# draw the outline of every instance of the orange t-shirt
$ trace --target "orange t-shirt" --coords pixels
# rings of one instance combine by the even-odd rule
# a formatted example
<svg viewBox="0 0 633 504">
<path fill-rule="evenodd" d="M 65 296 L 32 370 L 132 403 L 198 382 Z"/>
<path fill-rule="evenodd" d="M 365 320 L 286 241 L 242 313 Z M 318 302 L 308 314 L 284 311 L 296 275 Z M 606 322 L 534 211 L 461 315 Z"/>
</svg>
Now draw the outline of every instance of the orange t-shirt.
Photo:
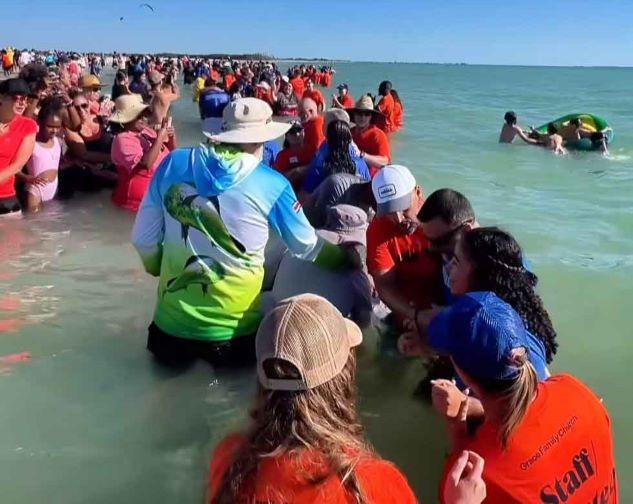
<svg viewBox="0 0 633 504">
<path fill-rule="evenodd" d="M 374 125 L 370 125 L 369 127 L 361 131 L 359 128 L 354 128 L 352 131 L 353 140 L 361 151 L 371 155 L 387 156 L 389 162 L 391 162 L 391 157 L 389 141 L 387 135 L 381 129 Z M 370 166 L 370 170 L 372 178 L 378 170 L 375 166 Z"/>
<path fill-rule="evenodd" d="M 555 504 L 559 503 L 578 504 L 596 503 L 613 504 L 618 503 L 618 494 L 610 419 L 605 408 L 591 390 L 575 378 L 566 374 L 554 376 L 539 384 L 536 398 L 530 407 L 527 414 L 513 435 L 504 452 L 498 440 L 495 426 L 489 422 L 484 423 L 477 432 L 476 437 L 460 448 L 475 451 L 485 459 L 483 478 L 487 487 L 486 504 L 544 503 Z M 449 457 L 446 468 L 450 467 L 457 457 Z"/>
<path fill-rule="evenodd" d="M 342 488 L 340 479 L 334 475 L 328 477 L 320 484 L 313 484 L 308 479 L 325 473 L 329 470 L 321 455 L 304 451 L 296 455 L 285 454 L 279 457 L 263 459 L 260 463 L 255 480 L 246 483 L 239 502 L 250 502 L 274 504 L 308 504 L 317 503 L 340 504 L 351 504 L 356 500 Z M 369 502 L 376 504 L 386 503 L 410 504 L 418 502 L 406 479 L 394 465 L 369 454 L 359 458 L 354 471 Z M 208 495 L 213 499 L 234 457 L 245 441 L 241 435 L 228 436 L 216 449 L 210 466 Z"/>
<path fill-rule="evenodd" d="M 291 84 L 294 92 L 298 100 L 302 99 L 304 92 L 305 88 L 305 84 L 303 79 L 301 77 L 297 77 L 290 80 L 290 84 Z"/>
<path fill-rule="evenodd" d="M 355 107 L 354 106 L 354 101 L 351 95 L 349 93 L 344 96 L 342 100 L 338 97 L 340 103 L 341 103 L 342 107 L 346 109 Z"/>
<path fill-rule="evenodd" d="M 386 133 L 392 132 L 396 129 L 394 125 L 395 101 L 391 94 L 388 94 L 381 99 L 376 108 L 383 113 L 386 119 L 384 129 Z"/>
<path fill-rule="evenodd" d="M 373 275 L 385 273 L 395 269 L 397 283 L 402 293 L 420 309 L 431 308 L 432 303 L 440 303 L 443 299 L 443 289 L 442 262 L 439 256 L 428 251 L 428 241 L 421 228 L 417 228 L 415 232 L 409 235 L 402 232 L 397 224 L 384 217 L 375 217 L 370 224 L 367 233 L 367 264 L 369 272 Z"/>
<path fill-rule="evenodd" d="M 394 100 L 393 126 L 395 130 L 400 130 L 403 126 L 403 107 L 398 101 Z"/>
<path fill-rule="evenodd" d="M 315 102 L 320 109 L 325 109 L 325 100 L 323 95 L 318 89 L 314 89 L 311 91 L 305 90 L 303 94 L 302 99 L 310 98 Z"/>
<path fill-rule="evenodd" d="M 324 120 L 323 116 L 318 116 L 313 119 L 303 124 L 304 128 L 304 146 L 301 155 L 302 160 L 306 160 L 306 164 L 311 162 L 320 146 L 325 139 L 325 136 L 323 132 Z"/>
<path fill-rule="evenodd" d="M 227 74 L 224 76 L 224 80 L 225 88 L 226 92 L 230 92 L 231 88 L 236 81 L 236 77 L 232 74 Z"/>
</svg>

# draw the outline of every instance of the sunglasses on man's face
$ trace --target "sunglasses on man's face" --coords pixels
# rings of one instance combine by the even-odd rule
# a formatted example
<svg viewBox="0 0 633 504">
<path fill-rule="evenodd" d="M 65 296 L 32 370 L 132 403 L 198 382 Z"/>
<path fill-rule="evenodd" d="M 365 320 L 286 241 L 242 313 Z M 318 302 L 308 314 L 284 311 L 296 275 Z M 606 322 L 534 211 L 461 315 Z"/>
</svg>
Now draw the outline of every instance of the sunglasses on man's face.
<svg viewBox="0 0 633 504">
<path fill-rule="evenodd" d="M 80 104 L 76 104 L 75 107 L 83 109 L 88 109 L 89 107 L 88 103 L 82 103 Z"/>
<path fill-rule="evenodd" d="M 432 250 L 442 250 L 447 248 L 451 246 L 455 238 L 460 231 L 464 229 L 468 222 L 464 222 L 453 229 L 442 235 L 438 237 L 434 238 L 427 237 L 429 244 L 429 248 Z"/>
<path fill-rule="evenodd" d="M 14 102 L 18 103 L 22 103 L 27 101 L 27 96 L 25 95 L 14 95 L 10 97 Z"/>
<path fill-rule="evenodd" d="M 94 87 L 96 88 L 91 88 L 90 87 L 89 92 L 96 92 L 96 93 L 101 91 L 102 90 L 98 87 Z"/>
</svg>

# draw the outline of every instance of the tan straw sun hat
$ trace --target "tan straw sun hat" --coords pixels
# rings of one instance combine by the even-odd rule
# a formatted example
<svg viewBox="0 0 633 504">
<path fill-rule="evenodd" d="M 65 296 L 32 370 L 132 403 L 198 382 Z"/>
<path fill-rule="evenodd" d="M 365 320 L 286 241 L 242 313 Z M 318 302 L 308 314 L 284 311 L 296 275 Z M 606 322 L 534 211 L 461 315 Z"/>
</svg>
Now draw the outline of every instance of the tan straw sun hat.
<svg viewBox="0 0 633 504">
<path fill-rule="evenodd" d="M 265 101 L 254 98 L 240 98 L 227 105 L 223 111 L 223 121 L 222 130 L 219 134 L 206 130 L 203 123 L 203 133 L 214 142 L 221 143 L 261 143 L 281 137 L 290 129 L 291 124 L 272 121 L 273 111 Z"/>
<path fill-rule="evenodd" d="M 383 116 L 382 112 L 375 109 L 371 96 L 365 94 L 357 101 L 354 107 L 348 108 L 346 109 L 348 113 L 352 116 L 356 112 L 370 112 L 375 115 L 379 116 Z"/>
<path fill-rule="evenodd" d="M 360 328 L 353 322 L 344 318 L 338 310 L 328 300 L 313 294 L 303 294 L 283 300 L 264 317 L 256 336 L 257 369 L 260 384 L 267 390 L 296 391 L 312 389 L 335 378 L 343 369 L 349 357 L 351 349 L 361 344 L 362 336 Z M 299 373 L 298 378 L 288 379 L 271 378 L 267 375 L 265 363 L 270 359 L 278 359 L 292 363 Z"/>
<path fill-rule="evenodd" d="M 143 103 L 141 95 L 135 94 L 127 94 L 119 97 L 115 100 L 115 109 L 109 120 L 111 122 L 122 124 L 126 124 L 135 120 L 148 108 L 147 104 Z"/>
</svg>

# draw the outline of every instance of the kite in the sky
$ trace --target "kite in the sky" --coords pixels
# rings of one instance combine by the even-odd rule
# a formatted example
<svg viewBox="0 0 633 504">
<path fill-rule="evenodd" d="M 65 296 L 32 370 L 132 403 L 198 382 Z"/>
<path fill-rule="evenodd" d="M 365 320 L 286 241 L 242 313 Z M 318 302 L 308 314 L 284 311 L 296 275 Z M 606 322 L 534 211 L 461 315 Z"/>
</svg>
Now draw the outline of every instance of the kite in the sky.
<svg viewBox="0 0 633 504">
<path fill-rule="evenodd" d="M 138 6 L 140 7 L 146 7 L 152 11 L 153 12 L 155 11 L 153 7 L 149 4 L 147 3 L 143 3 Z"/>
</svg>

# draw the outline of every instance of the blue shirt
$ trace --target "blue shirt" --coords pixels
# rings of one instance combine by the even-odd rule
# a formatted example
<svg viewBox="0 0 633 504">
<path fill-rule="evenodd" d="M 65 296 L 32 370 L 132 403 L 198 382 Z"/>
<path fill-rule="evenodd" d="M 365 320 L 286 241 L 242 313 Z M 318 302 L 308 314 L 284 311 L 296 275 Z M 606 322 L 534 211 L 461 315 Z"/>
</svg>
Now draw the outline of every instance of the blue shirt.
<svg viewBox="0 0 633 504">
<path fill-rule="evenodd" d="M 302 189 L 311 194 L 329 174 L 324 171 L 324 163 L 329 154 L 329 147 L 325 141 L 319 149 L 308 170 L 306 178 L 303 184 Z M 356 166 L 356 174 L 366 181 L 371 180 L 368 166 L 364 159 L 358 155 L 354 146 L 350 145 L 350 155 Z"/>
<path fill-rule="evenodd" d="M 279 145 L 275 140 L 272 140 L 264 143 L 264 150 L 262 162 L 267 166 L 272 167 L 281 149 Z"/>
<path fill-rule="evenodd" d="M 224 109 L 230 101 L 230 97 L 226 92 L 220 91 L 208 91 L 200 95 L 199 102 L 199 107 L 202 120 L 210 117 L 221 118 Z"/>
</svg>

